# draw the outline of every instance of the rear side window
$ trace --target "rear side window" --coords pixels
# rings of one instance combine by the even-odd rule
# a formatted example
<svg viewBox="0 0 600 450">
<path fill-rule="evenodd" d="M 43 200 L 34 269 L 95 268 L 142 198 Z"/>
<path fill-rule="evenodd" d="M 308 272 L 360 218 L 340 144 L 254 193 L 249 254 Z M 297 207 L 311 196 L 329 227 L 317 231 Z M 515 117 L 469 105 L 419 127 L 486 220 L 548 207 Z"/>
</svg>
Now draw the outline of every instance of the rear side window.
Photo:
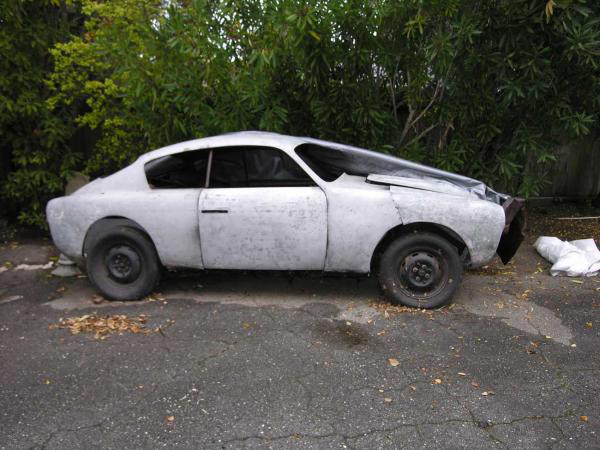
<svg viewBox="0 0 600 450">
<path fill-rule="evenodd" d="M 148 183 L 153 188 L 167 189 L 178 188 L 200 188 L 205 186 L 207 173 L 209 150 L 203 150 L 189 151 L 167 156 L 153 160 L 145 164 L 145 171 Z"/>
<path fill-rule="evenodd" d="M 314 182 L 294 160 L 280 150 L 266 147 L 232 147 L 228 148 L 213 149 L 213 154 L 210 173 L 209 187 L 217 188 L 234 187 L 275 187 L 298 186 L 314 186 Z"/>
</svg>

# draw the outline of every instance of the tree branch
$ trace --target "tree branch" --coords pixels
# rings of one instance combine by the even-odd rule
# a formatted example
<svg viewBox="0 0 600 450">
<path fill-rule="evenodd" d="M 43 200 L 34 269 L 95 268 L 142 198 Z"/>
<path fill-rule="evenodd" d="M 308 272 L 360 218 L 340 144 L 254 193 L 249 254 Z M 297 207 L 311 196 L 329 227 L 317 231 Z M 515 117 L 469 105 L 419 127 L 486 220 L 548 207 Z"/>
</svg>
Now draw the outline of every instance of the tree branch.
<svg viewBox="0 0 600 450">
<path fill-rule="evenodd" d="M 432 130 L 438 125 L 436 124 L 432 124 L 418 135 L 409 141 L 406 145 L 406 147 L 410 146 L 413 143 L 417 141 Z"/>
</svg>

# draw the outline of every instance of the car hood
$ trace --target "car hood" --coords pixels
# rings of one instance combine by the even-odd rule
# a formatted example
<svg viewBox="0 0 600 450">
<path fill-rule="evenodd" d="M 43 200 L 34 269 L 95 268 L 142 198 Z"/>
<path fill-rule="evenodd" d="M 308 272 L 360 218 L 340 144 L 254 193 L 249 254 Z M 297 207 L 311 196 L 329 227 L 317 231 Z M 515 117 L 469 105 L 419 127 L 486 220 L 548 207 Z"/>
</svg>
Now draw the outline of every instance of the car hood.
<svg viewBox="0 0 600 450">
<path fill-rule="evenodd" d="M 458 186 L 448 181 L 431 178 L 412 178 L 400 176 L 372 174 L 367 176 L 367 182 L 371 183 L 404 187 L 455 196 L 479 198 L 476 194 L 469 189 L 464 187 Z"/>
</svg>

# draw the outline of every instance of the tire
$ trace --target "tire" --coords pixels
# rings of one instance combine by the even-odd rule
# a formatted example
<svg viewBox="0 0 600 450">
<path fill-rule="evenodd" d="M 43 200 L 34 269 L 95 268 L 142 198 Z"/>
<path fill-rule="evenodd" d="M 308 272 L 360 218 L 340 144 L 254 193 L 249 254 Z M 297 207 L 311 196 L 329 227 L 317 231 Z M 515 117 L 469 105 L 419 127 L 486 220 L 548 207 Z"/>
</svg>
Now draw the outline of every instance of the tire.
<svg viewBox="0 0 600 450">
<path fill-rule="evenodd" d="M 421 232 L 414 232 L 400 237 L 391 243 L 381 257 L 378 279 L 385 296 L 393 303 L 420 308 L 435 308 L 447 303 L 452 298 L 462 279 L 463 269 L 457 248 L 445 239 L 433 233 Z"/>
<path fill-rule="evenodd" d="M 152 292 L 159 283 L 161 272 L 161 266 L 154 246 L 150 239 L 141 231 L 129 226 L 120 225 L 106 228 L 100 233 L 95 233 L 90 238 L 90 242 L 86 244 L 86 268 L 89 279 L 101 294 L 111 300 L 135 300 L 143 298 Z"/>
</svg>

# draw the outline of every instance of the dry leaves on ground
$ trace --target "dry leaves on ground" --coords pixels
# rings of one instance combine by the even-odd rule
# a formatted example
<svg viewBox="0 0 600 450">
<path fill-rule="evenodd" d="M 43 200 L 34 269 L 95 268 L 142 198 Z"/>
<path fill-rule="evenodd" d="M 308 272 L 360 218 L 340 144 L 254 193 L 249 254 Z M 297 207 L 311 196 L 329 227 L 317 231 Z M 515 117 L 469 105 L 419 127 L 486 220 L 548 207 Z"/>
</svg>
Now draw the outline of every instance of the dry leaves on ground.
<svg viewBox="0 0 600 450">
<path fill-rule="evenodd" d="M 489 264 L 470 271 L 472 274 L 490 276 L 512 276 L 516 275 L 516 271 L 515 266 L 513 260 L 506 265 L 501 264 L 499 261 L 495 260 Z"/>
<path fill-rule="evenodd" d="M 432 317 L 434 312 L 433 310 L 416 308 L 404 306 L 395 305 L 374 301 L 369 304 L 369 306 L 375 309 L 382 314 L 383 314 L 386 319 L 390 317 L 391 314 L 397 314 L 408 313 L 412 314 L 421 313 Z M 437 312 L 443 311 L 443 308 L 438 308 Z"/>
<path fill-rule="evenodd" d="M 600 219 L 586 220 L 558 220 L 559 217 L 569 217 L 598 216 L 598 208 L 591 208 L 580 205 L 570 205 L 564 204 L 559 206 L 544 208 L 535 208 L 529 211 L 528 218 L 528 235 L 532 237 L 543 236 L 555 236 L 562 240 L 571 240 L 587 238 L 595 238 L 597 242 L 600 240 Z"/>
<path fill-rule="evenodd" d="M 61 318 L 58 324 L 49 325 L 49 329 L 68 329 L 72 334 L 89 333 L 94 333 L 94 338 L 104 340 L 109 334 L 126 332 L 147 334 L 159 331 L 159 329 L 148 329 L 145 325 L 147 318 L 144 314 L 131 318 L 125 315 L 105 315 L 88 314 L 78 317 L 70 317 L 65 319 Z"/>
</svg>

